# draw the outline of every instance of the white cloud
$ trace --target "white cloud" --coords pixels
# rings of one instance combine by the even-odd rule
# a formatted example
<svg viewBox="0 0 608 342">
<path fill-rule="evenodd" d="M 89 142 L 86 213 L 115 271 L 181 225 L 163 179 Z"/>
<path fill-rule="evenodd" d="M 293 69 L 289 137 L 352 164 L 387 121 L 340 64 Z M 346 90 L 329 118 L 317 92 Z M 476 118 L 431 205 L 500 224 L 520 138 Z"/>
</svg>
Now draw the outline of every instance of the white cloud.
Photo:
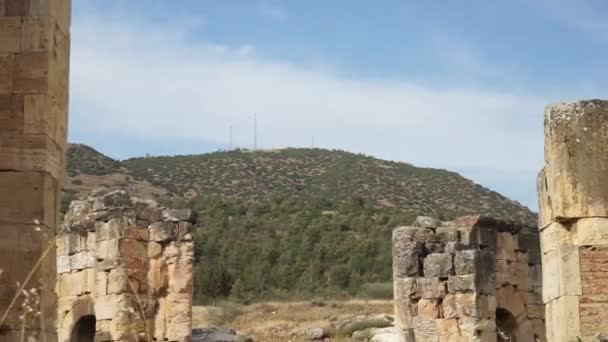
<svg viewBox="0 0 608 342">
<path fill-rule="evenodd" d="M 523 172 L 532 178 L 542 161 L 542 112 L 546 101 L 535 96 L 472 88 L 435 89 L 419 85 L 405 78 L 397 83 L 343 78 L 327 69 L 318 69 L 269 60 L 257 56 L 253 47 L 247 44 L 232 46 L 192 42 L 185 27 L 179 25 L 151 26 L 129 20 L 82 16 L 75 20 L 73 31 L 71 90 L 71 129 L 78 130 L 81 136 L 87 132 L 104 133 L 111 139 L 129 136 L 159 141 L 181 138 L 227 143 L 229 124 L 234 126 L 235 143 L 242 146 L 251 146 L 252 113 L 257 113 L 260 127 L 260 144 L 264 147 L 309 146 L 314 135 L 318 146 L 344 149 L 417 164 L 456 169 L 499 169 L 519 175 Z"/>
</svg>

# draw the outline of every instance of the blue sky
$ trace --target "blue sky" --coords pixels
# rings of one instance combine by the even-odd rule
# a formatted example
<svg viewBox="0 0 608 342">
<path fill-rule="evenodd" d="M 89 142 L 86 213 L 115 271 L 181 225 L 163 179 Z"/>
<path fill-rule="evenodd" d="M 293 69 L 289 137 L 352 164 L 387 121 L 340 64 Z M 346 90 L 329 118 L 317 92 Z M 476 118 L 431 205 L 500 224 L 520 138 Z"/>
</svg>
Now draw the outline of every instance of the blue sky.
<svg viewBox="0 0 608 342">
<path fill-rule="evenodd" d="M 597 0 L 436 1 L 288 0 L 154 0 L 146 1 L 108 0 L 81 0 L 73 2 L 70 141 L 87 143 L 116 158 L 150 154 L 204 153 L 228 146 L 228 126 L 233 125 L 236 145 L 247 147 L 252 143 L 252 113 L 258 113 L 261 147 L 310 146 L 313 135 L 318 147 L 337 148 L 420 165 L 453 170 L 536 209 L 535 177 L 542 164 L 542 113 L 546 103 L 603 96 L 608 88 L 608 20 L 608 2 Z"/>
</svg>

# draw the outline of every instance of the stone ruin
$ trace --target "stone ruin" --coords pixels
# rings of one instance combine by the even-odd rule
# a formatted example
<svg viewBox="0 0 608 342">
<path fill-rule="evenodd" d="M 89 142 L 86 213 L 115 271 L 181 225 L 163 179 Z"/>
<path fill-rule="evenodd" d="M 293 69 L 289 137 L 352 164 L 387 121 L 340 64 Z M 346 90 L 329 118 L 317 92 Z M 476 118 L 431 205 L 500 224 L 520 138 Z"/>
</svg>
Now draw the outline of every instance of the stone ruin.
<svg viewBox="0 0 608 342">
<path fill-rule="evenodd" d="M 539 176 L 538 187 L 539 192 L 540 230 L 544 272 L 543 277 L 543 299 L 547 307 L 546 313 L 548 338 L 552 341 L 590 341 L 599 335 L 608 336 L 608 101 L 590 100 L 568 103 L 561 103 L 548 106 L 545 112 L 545 165 Z"/>
<path fill-rule="evenodd" d="M 541 293 L 541 261 L 538 230 L 533 227 L 478 216 L 460 217 L 452 222 L 442 222 L 429 218 L 419 217 L 413 226 L 396 228 L 393 233 L 393 264 L 396 325 L 407 341 L 425 342 L 436 341 L 482 341 L 486 342 L 507 341 L 528 342 L 545 341 L 545 317 Z"/>
<path fill-rule="evenodd" d="M 84 201 L 73 201 L 57 236 L 57 262 L 58 276 L 56 288 L 58 295 L 58 342 L 89 341 L 189 341 L 191 329 L 193 278 L 193 244 L 191 232 L 195 218 L 192 210 L 172 210 L 160 207 L 157 203 L 130 197 L 126 192 L 118 190 L 106 194 L 96 193 Z"/>
</svg>

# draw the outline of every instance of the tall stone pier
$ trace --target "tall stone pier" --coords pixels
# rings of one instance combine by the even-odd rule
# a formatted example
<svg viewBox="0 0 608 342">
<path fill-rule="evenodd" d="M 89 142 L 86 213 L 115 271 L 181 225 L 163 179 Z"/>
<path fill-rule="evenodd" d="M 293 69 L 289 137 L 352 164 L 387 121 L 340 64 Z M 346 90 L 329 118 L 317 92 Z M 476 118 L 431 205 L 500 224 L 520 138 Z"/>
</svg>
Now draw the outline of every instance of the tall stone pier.
<svg viewBox="0 0 608 342">
<path fill-rule="evenodd" d="M 548 106 L 545 111 L 545 166 L 538 179 L 543 276 L 543 300 L 546 305 L 546 320 L 548 341 L 590 341 L 595 335 L 608 333 L 608 101 L 589 100 L 569 103 L 560 103 Z"/>
<path fill-rule="evenodd" d="M 0 341 L 56 341 L 56 297 L 54 290 L 56 276 L 55 231 L 58 221 L 59 196 L 64 176 L 68 99 L 70 0 L 0 0 Z"/>
</svg>

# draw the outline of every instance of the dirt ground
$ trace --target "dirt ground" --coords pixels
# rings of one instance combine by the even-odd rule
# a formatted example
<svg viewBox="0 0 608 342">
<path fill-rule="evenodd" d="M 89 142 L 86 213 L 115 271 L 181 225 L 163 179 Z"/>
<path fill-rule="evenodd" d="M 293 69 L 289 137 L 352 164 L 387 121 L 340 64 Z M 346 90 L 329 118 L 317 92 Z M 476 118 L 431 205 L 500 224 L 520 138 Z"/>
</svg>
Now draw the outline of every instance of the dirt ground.
<svg viewBox="0 0 608 342">
<path fill-rule="evenodd" d="M 200 306 L 194 307 L 193 328 L 212 327 L 223 327 L 235 329 L 251 337 L 256 341 L 276 342 L 299 341 L 297 334 L 307 328 L 312 327 L 327 327 L 356 316 L 385 314 L 392 315 L 393 311 L 392 301 L 377 301 L 353 300 L 349 301 L 303 302 L 272 302 L 260 303 L 247 306 L 240 306 L 233 303 L 223 303 L 215 307 L 204 307 Z"/>
</svg>

